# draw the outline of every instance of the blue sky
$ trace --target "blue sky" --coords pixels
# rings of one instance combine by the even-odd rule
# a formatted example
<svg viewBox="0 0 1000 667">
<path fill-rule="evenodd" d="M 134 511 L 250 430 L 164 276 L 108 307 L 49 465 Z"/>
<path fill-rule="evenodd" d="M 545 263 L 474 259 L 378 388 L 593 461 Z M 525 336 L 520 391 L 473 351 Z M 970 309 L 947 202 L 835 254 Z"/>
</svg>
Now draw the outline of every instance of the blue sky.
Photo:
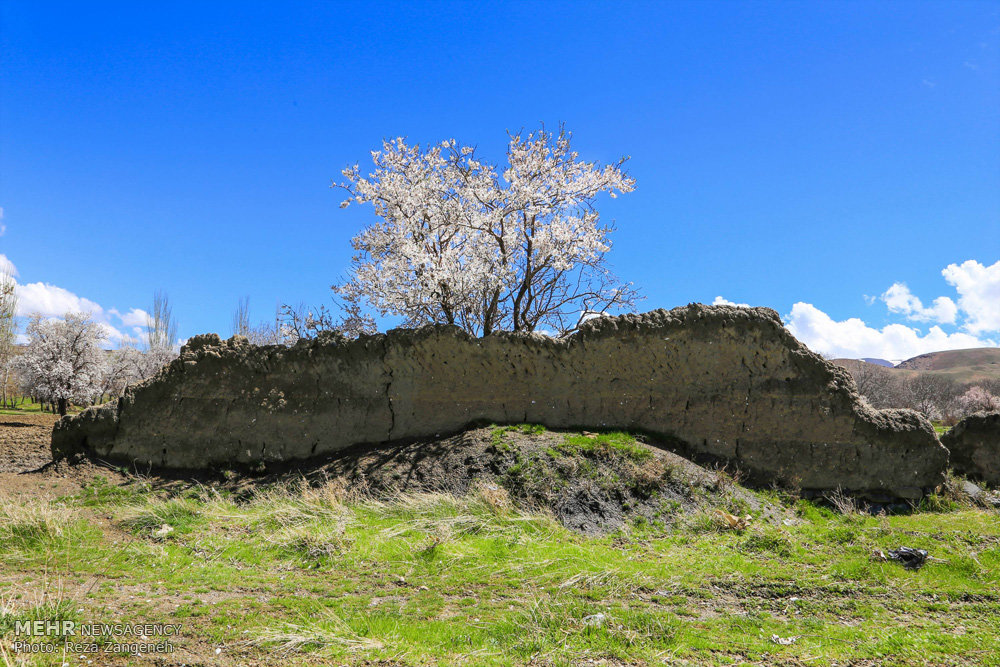
<svg viewBox="0 0 1000 667">
<path fill-rule="evenodd" d="M 247 295 L 255 318 L 268 318 L 278 303 L 329 303 L 329 286 L 345 275 L 352 236 L 374 219 L 369 207 L 337 208 L 342 196 L 327 187 L 345 165 L 364 161 L 383 137 L 404 136 L 420 144 L 450 138 L 478 145 L 483 155 L 501 160 L 508 130 L 566 123 L 583 158 L 606 162 L 627 154 L 636 192 L 601 202 L 600 212 L 618 226 L 610 259 L 618 274 L 643 288 L 645 309 L 724 299 L 775 308 L 799 336 L 821 353 L 903 357 L 933 348 L 996 345 L 1000 338 L 1000 2 L 320 3 L 54 3 L 7 0 L 0 6 L 0 158 L 1 254 L 16 267 L 23 301 L 42 309 L 85 308 L 126 334 L 157 288 L 168 292 L 184 337 L 209 330 L 229 334 L 232 310 Z"/>
</svg>

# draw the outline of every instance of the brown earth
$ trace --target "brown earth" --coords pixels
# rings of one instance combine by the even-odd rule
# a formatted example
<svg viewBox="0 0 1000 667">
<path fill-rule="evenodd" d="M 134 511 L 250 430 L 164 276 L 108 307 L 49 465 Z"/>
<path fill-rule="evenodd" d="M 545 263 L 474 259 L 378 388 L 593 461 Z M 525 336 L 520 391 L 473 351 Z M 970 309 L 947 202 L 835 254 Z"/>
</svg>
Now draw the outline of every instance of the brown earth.
<svg viewBox="0 0 1000 667">
<path fill-rule="evenodd" d="M 952 350 L 923 354 L 900 363 L 897 368 L 905 370 L 932 371 L 943 373 L 964 373 L 970 376 L 1000 378 L 1000 348 L 971 348 L 973 349 Z"/>
<path fill-rule="evenodd" d="M 22 496 L 34 496 L 48 499 L 78 493 L 85 484 L 99 474 L 107 478 L 122 481 L 126 477 L 113 468 L 86 462 L 71 464 L 67 461 L 53 463 L 50 447 L 52 429 L 59 416 L 42 413 L 26 413 L 16 415 L 0 414 L 0 493 Z"/>
<path fill-rule="evenodd" d="M 52 458 L 48 443 L 54 425 L 59 416 L 41 413 L 13 415 L 0 414 L 0 473 L 23 472 L 39 468 L 50 462 Z"/>
</svg>

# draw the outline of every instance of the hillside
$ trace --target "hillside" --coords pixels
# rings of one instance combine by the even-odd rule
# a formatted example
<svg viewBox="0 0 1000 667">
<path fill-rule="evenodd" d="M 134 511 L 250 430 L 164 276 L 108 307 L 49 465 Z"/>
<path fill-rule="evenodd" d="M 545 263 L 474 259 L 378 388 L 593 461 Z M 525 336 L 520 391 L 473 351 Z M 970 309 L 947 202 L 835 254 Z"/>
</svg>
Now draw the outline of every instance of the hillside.
<svg viewBox="0 0 1000 667">
<path fill-rule="evenodd" d="M 925 354 L 907 360 L 900 363 L 897 368 L 907 370 L 930 371 L 953 376 L 957 379 L 966 377 L 970 380 L 986 378 L 1000 378 L 1000 348 L 974 348 L 961 350 L 951 350 Z"/>
<path fill-rule="evenodd" d="M 917 356 L 902 362 L 890 370 L 895 373 L 908 374 L 915 372 L 927 372 L 947 377 L 961 383 L 970 383 L 987 379 L 1000 380 L 1000 348 L 974 348 L 971 349 L 940 351 Z M 852 371 L 859 364 L 870 360 L 834 359 L 833 362 Z"/>
<path fill-rule="evenodd" d="M 892 362 L 884 359 L 876 358 L 861 358 L 860 361 L 891 368 L 895 365 Z"/>
<path fill-rule="evenodd" d="M 834 358 L 831 362 L 848 370 L 854 373 L 861 367 L 866 365 L 871 366 L 876 366 L 897 375 L 913 375 L 915 371 L 904 369 L 898 367 L 888 366 L 865 359 Z"/>
</svg>

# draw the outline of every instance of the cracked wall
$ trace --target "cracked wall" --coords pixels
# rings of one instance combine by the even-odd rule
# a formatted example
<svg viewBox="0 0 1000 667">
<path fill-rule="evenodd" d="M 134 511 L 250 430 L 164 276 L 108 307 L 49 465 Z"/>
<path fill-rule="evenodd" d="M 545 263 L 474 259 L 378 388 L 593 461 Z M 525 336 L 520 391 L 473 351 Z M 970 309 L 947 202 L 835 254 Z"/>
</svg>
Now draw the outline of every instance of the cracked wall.
<svg viewBox="0 0 1000 667">
<path fill-rule="evenodd" d="M 85 451 L 100 458 L 182 468 L 201 468 L 307 458 L 362 443 L 373 443 L 450 433 L 476 422 L 540 423 L 552 428 L 628 429 L 650 433 L 689 457 L 732 462 L 758 482 L 784 481 L 808 489 L 842 489 L 914 499 L 941 481 L 948 457 L 927 420 L 910 411 L 876 411 L 861 403 L 848 373 L 813 354 L 789 334 L 771 309 L 692 305 L 674 310 L 593 320 L 565 341 L 537 335 L 502 334 L 476 339 L 448 326 L 389 332 L 352 341 L 330 338 L 303 342 L 293 347 L 254 348 L 238 337 L 222 342 L 216 335 L 195 336 L 171 365 L 118 401 L 60 421 L 53 434 L 53 455 Z"/>
</svg>

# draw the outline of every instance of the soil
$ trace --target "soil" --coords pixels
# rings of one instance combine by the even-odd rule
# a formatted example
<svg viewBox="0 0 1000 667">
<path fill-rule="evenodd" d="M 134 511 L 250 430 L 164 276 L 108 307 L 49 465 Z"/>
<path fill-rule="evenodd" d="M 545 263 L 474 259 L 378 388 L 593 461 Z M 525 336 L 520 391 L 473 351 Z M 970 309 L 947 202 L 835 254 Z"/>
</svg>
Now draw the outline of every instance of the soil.
<svg viewBox="0 0 1000 667">
<path fill-rule="evenodd" d="M 23 472 L 39 468 L 52 461 L 48 442 L 54 424 L 58 417 L 54 415 L 41 414 L 10 415 L 0 414 L 0 473 Z"/>
<path fill-rule="evenodd" d="M 123 483 L 127 477 L 116 470 L 86 461 L 73 464 L 67 461 L 53 462 L 50 447 L 52 429 L 59 416 L 45 413 L 27 413 L 18 415 L 0 414 L 0 493 L 47 498 L 52 498 L 74 494 L 80 491 L 84 484 L 101 475 L 113 483 Z"/>
<path fill-rule="evenodd" d="M 700 510 L 722 508 L 735 514 L 753 511 L 776 517 L 779 512 L 739 486 L 728 472 L 705 468 L 639 437 L 634 446 L 625 449 L 602 445 L 601 434 L 582 432 L 583 442 L 593 438 L 594 447 L 566 446 L 567 437 L 581 438 L 581 433 L 510 428 L 488 427 L 472 429 L 452 436 L 352 447 L 330 456 L 262 468 L 195 473 L 164 470 L 139 471 L 146 482 L 159 489 L 180 491 L 194 484 L 209 483 L 247 496 L 262 486 L 306 480 L 313 485 L 341 479 L 349 493 L 384 496 L 402 492 L 447 492 L 462 496 L 474 488 L 504 489 L 511 500 L 521 508 L 551 513 L 560 523 L 575 531 L 591 534 L 613 531 L 635 519 L 668 522 Z M 0 424 L 0 492 L 52 498 L 76 493 L 98 475 L 115 485 L 135 478 L 118 468 L 84 459 L 52 461 L 49 446 L 55 415 L 3 415 Z"/>
</svg>

